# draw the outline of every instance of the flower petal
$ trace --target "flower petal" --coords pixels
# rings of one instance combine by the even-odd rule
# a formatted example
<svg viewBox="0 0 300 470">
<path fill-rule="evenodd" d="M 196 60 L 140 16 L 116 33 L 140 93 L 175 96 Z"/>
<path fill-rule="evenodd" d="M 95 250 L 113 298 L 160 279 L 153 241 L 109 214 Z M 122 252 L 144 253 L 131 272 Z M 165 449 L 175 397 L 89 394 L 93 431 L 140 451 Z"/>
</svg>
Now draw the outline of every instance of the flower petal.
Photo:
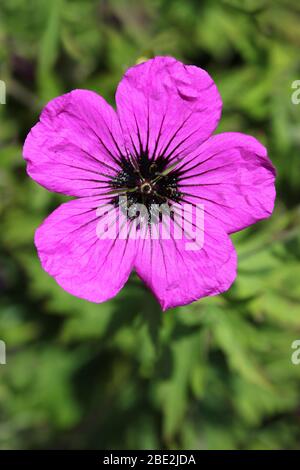
<svg viewBox="0 0 300 470">
<path fill-rule="evenodd" d="M 187 66 L 171 57 L 157 57 L 131 68 L 126 72 L 118 87 L 116 94 L 117 109 L 125 138 L 132 153 L 139 153 L 141 145 L 144 150 L 148 149 L 150 156 L 164 155 L 173 159 L 184 156 L 207 139 L 215 129 L 220 118 L 222 102 L 216 86 L 207 72 L 195 66 Z"/>
<path fill-rule="evenodd" d="M 31 177 L 49 190 L 75 196 L 97 195 L 107 183 L 107 177 L 115 174 L 120 153 L 124 152 L 124 145 L 119 123 L 116 113 L 106 102 L 102 97 L 93 92 L 85 90 L 75 90 L 49 102 L 44 109 L 40 117 L 40 121 L 32 129 L 25 142 L 23 153 L 25 159 L 28 163 L 27 170 Z"/>
<path fill-rule="evenodd" d="M 253 137 L 239 133 L 223 133 L 212 137 L 208 140 L 181 165 L 177 166 L 181 174 L 180 179 L 180 190 L 184 195 L 185 200 L 194 203 L 203 203 L 206 209 L 216 220 L 221 222 L 228 234 L 242 229 L 262 219 L 269 217 L 273 211 L 275 196 L 275 170 L 267 155 L 266 149 Z"/>
<path fill-rule="evenodd" d="M 96 213 L 100 201 L 95 198 L 85 198 L 83 199 L 73 200 L 63 204 L 52 213 L 37 230 L 35 236 L 35 242 L 42 265 L 45 271 L 51 275 L 64 290 L 76 296 L 98 303 L 109 299 L 116 295 L 126 282 L 131 271 L 135 255 L 135 240 L 123 240 L 118 237 L 113 237 L 109 239 L 100 239 L 97 232 L 100 215 Z M 115 214 L 111 214 L 111 218 L 106 221 L 113 220 Z"/>
<path fill-rule="evenodd" d="M 229 289 L 236 276 L 236 266 L 237 262 L 235 249 L 230 239 L 220 224 L 214 222 L 209 215 L 204 216 L 204 234 L 202 242 L 193 242 L 197 246 L 192 250 L 187 246 L 192 241 L 186 232 L 182 239 L 175 239 L 174 234 L 168 239 L 153 239 L 139 240 L 137 255 L 135 262 L 135 271 L 153 292 L 164 310 L 173 307 L 184 305 L 206 296 L 217 295 Z M 172 234 L 174 227 L 170 229 Z"/>
</svg>

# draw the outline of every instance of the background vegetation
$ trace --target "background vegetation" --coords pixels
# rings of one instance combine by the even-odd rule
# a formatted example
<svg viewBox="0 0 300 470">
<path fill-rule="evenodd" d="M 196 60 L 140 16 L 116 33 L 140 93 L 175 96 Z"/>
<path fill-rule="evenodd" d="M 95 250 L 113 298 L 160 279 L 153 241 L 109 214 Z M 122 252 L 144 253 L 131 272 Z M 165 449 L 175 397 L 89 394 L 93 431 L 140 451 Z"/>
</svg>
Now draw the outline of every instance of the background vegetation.
<svg viewBox="0 0 300 470">
<path fill-rule="evenodd" d="M 0 448 L 133 449 L 181 448 L 218 449 L 300 449 L 300 367 L 291 363 L 291 343 L 300 337 L 300 216 L 299 207 L 300 185 L 300 105 L 291 104 L 292 82 L 300 77 L 300 6 L 298 0 L 202 0 L 108 0 L 0 0 L 0 77 L 7 85 L 7 105 L 0 105 L 0 245 L 0 338 L 7 343 L 7 365 L 0 366 Z M 42 189 L 27 177 L 21 153 L 24 138 L 37 119 L 42 106 L 51 98 L 78 87 L 95 90 L 114 104 L 114 90 L 124 71 L 142 57 L 150 57 L 156 54 L 168 54 L 207 69 L 217 83 L 224 101 L 223 118 L 218 131 L 240 131 L 255 135 L 265 144 L 278 171 L 276 210 L 272 218 L 233 236 L 239 256 L 239 277 L 228 293 L 162 314 L 156 302 L 135 276 L 114 300 L 101 305 L 95 305 L 66 294 L 41 268 L 33 244 L 34 229 L 64 198 Z"/>
</svg>

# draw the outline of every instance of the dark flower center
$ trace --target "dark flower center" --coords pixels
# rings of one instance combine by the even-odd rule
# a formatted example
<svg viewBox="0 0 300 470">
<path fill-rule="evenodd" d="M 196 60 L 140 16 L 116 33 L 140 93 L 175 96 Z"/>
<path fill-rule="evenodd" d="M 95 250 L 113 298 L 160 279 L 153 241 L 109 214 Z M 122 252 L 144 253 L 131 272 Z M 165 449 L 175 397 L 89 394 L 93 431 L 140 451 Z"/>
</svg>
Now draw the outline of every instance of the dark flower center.
<svg viewBox="0 0 300 470">
<path fill-rule="evenodd" d="M 158 157 L 153 161 L 146 153 L 142 153 L 138 158 L 136 157 L 130 159 L 122 157 L 120 161 L 120 170 L 116 176 L 110 181 L 111 190 L 116 192 L 112 198 L 112 204 L 119 205 L 119 196 L 126 196 L 128 208 L 133 204 L 141 204 L 145 206 L 150 214 L 151 210 L 151 206 L 166 204 L 170 206 L 175 202 L 181 201 L 181 194 L 178 188 L 178 174 L 175 167 L 168 165 L 168 161 L 163 157 Z"/>
</svg>

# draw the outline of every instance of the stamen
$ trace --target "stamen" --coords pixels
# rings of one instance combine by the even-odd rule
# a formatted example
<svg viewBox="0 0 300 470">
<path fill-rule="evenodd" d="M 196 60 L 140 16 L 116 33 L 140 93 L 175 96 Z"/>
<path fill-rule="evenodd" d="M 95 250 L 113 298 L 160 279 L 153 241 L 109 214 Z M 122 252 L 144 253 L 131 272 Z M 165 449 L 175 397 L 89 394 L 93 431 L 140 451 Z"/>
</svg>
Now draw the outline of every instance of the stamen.
<svg viewBox="0 0 300 470">
<path fill-rule="evenodd" d="M 112 203 L 117 206 L 119 202 L 118 196 L 128 194 L 127 203 L 130 207 L 133 204 L 143 204 L 147 209 L 150 215 L 153 206 L 165 204 L 171 205 L 175 202 L 179 202 L 182 196 L 178 189 L 178 183 L 179 175 L 176 167 L 181 160 L 177 160 L 177 162 L 170 165 L 163 156 L 158 156 L 154 163 L 146 151 L 142 151 L 139 157 L 129 159 L 124 156 L 121 160 L 121 171 L 112 179 L 110 184 L 111 190 L 108 194 L 112 196 Z"/>
</svg>

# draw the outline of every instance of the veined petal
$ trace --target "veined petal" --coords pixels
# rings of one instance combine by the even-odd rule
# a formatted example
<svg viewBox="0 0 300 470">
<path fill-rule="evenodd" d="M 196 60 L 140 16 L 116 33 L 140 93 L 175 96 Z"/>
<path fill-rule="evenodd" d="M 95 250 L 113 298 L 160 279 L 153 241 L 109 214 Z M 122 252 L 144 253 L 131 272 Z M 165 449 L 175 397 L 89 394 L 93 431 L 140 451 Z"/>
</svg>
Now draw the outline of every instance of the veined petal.
<svg viewBox="0 0 300 470">
<path fill-rule="evenodd" d="M 269 217 L 273 211 L 275 196 L 275 170 L 267 155 L 266 149 L 253 137 L 239 133 L 223 133 L 213 136 L 208 140 L 182 164 L 178 166 L 180 174 L 179 185 L 185 201 L 204 204 L 205 208 L 216 220 L 222 223 L 227 233 L 232 233 L 242 229 L 262 219 Z"/>
<path fill-rule="evenodd" d="M 102 97 L 93 92 L 85 90 L 75 90 L 49 102 L 44 109 L 40 117 L 40 121 L 32 129 L 25 142 L 23 151 L 24 157 L 28 164 L 27 171 L 32 178 L 49 190 L 74 196 L 91 196 L 103 191 L 107 184 L 107 178 L 115 174 L 118 167 L 120 153 L 124 152 L 124 145 L 119 123 L 116 113 Z"/>
<path fill-rule="evenodd" d="M 51 275 L 63 289 L 72 294 L 90 301 L 99 303 L 109 299 L 117 294 L 127 280 L 132 268 L 135 255 L 135 240 L 128 240 L 115 236 L 105 239 L 100 238 L 98 226 L 101 216 L 97 211 L 100 205 L 98 198 L 85 198 L 83 199 L 73 200 L 63 204 L 52 213 L 37 230 L 35 236 L 35 242 L 41 263 L 45 271 Z M 108 227 L 117 220 L 117 209 L 113 207 L 112 212 L 103 212 L 103 217 L 108 219 L 104 222 Z"/>
<path fill-rule="evenodd" d="M 182 157 L 205 141 L 215 129 L 220 118 L 222 102 L 215 84 L 207 72 L 196 66 L 187 66 L 171 57 L 156 57 L 133 67 L 126 72 L 119 85 L 116 94 L 117 110 L 128 147 L 132 153 L 139 153 L 141 147 L 148 152 L 150 157 L 163 155 L 172 160 Z"/>
<path fill-rule="evenodd" d="M 150 237 L 139 241 L 135 265 L 136 272 L 152 291 L 158 300 L 163 310 L 173 307 L 185 305 L 206 296 L 217 295 L 229 289 L 236 276 L 237 257 L 233 244 L 221 225 L 212 220 L 210 216 L 204 213 L 204 226 L 197 224 L 197 239 L 191 242 L 195 247 L 191 249 L 190 245 L 192 238 L 188 230 L 184 230 L 182 239 L 176 239 L 173 233 L 175 224 L 171 221 L 171 237 L 167 239 L 154 239 Z M 192 220 L 196 220 L 193 214 Z"/>
</svg>

